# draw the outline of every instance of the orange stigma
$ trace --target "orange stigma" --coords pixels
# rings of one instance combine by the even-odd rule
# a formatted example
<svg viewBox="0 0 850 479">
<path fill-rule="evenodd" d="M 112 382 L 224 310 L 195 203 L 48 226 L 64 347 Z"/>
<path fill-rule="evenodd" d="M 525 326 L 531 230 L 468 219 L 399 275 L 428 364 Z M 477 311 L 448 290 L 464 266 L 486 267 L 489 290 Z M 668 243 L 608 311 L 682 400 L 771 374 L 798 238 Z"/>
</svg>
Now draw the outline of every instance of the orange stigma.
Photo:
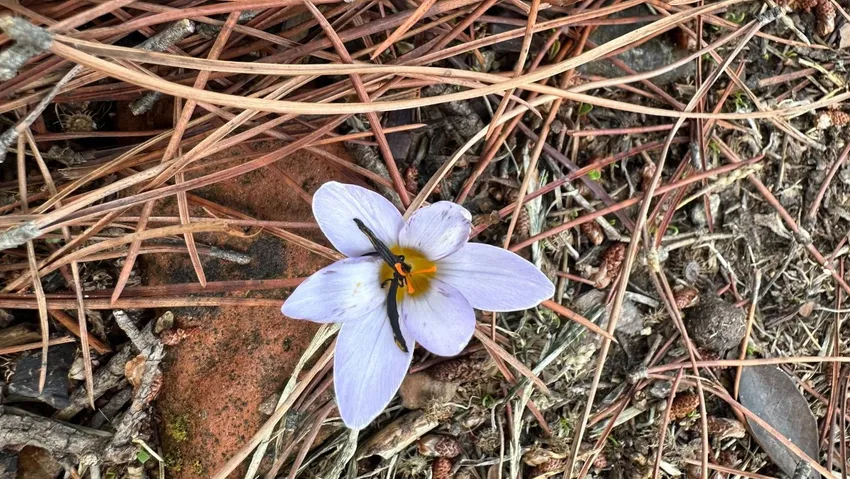
<svg viewBox="0 0 850 479">
<path fill-rule="evenodd" d="M 396 246 L 391 248 L 392 254 L 399 258 L 391 264 L 384 263 L 379 274 L 379 280 L 382 284 L 396 277 L 400 279 L 397 291 L 397 301 L 401 302 L 405 294 L 410 296 L 423 294 L 429 290 L 431 281 L 436 276 L 437 268 L 434 262 L 426 258 L 420 251 L 409 248 L 403 248 Z"/>
<path fill-rule="evenodd" d="M 394 266 L 399 275 L 407 279 L 406 286 L 408 294 L 413 294 L 415 291 L 413 284 L 414 283 L 408 279 L 417 274 L 422 274 L 435 273 L 437 270 L 436 265 L 433 265 L 428 268 L 417 270 L 413 270 L 409 272 L 405 272 L 403 268 L 401 263 L 396 263 Z"/>
</svg>

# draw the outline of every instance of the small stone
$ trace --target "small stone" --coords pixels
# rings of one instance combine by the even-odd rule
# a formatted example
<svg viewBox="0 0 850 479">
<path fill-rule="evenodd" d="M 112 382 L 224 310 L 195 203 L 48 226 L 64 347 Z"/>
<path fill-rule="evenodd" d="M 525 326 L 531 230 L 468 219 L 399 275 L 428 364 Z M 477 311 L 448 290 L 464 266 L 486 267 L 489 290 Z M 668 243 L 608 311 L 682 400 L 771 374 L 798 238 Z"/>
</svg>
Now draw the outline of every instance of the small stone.
<svg viewBox="0 0 850 479">
<path fill-rule="evenodd" d="M 739 345 L 744 336 L 746 327 L 746 316 L 744 311 L 717 297 L 707 297 L 702 299 L 698 305 L 692 309 L 686 318 L 686 327 L 690 337 L 699 347 L 707 349 L 717 353 L 722 353 Z"/>
<path fill-rule="evenodd" d="M 46 403 L 57 409 L 62 409 L 70 404 L 68 393 L 70 384 L 69 373 L 76 356 L 76 344 L 63 344 L 49 348 L 46 380 L 43 390 L 39 394 L 39 382 L 41 367 L 42 355 L 40 351 L 24 358 L 19 361 L 9 382 L 8 388 L 10 400 L 23 399 L 35 399 Z"/>
<path fill-rule="evenodd" d="M 698 262 L 692 260 L 687 262 L 683 268 L 683 275 L 685 280 L 689 283 L 693 284 L 697 282 L 702 273 L 702 268 Z"/>
<path fill-rule="evenodd" d="M 166 311 L 163 315 L 157 318 L 154 328 L 154 333 L 158 335 L 162 333 L 167 330 L 171 329 L 174 325 L 174 314 L 170 311 Z"/>
<path fill-rule="evenodd" d="M 413 141 L 413 131 L 401 131 L 403 132 L 390 133 L 386 134 L 386 139 L 393 157 L 396 161 L 404 161 L 407 157 Z M 415 110 L 399 110 L 386 113 L 386 120 L 385 127 L 405 126 L 414 123 L 415 119 Z"/>
<path fill-rule="evenodd" d="M 18 464 L 17 456 L 0 451 L 0 479 L 13 479 L 17 476 Z"/>
<path fill-rule="evenodd" d="M 846 22 L 842 24 L 839 30 L 840 39 L 839 42 L 839 49 L 845 49 L 850 47 L 850 22 Z"/>
<path fill-rule="evenodd" d="M 690 217 L 693 224 L 699 227 L 708 225 L 708 221 L 705 212 L 704 202 L 700 199 L 695 201 L 690 210 Z M 717 221 L 720 207 L 720 196 L 715 194 L 709 196 L 710 211 L 713 223 Z"/>
<path fill-rule="evenodd" d="M 606 306 L 607 293 L 599 290 L 590 290 L 575 300 L 571 306 L 572 309 L 587 318 L 593 316 L 597 311 L 601 309 L 601 317 L 597 320 L 597 324 L 602 328 L 607 328 L 610 315 L 610 311 Z M 621 314 L 617 326 L 617 332 L 629 336 L 633 336 L 640 333 L 644 326 L 643 318 L 639 309 L 631 299 L 626 298 L 623 303 Z"/>
<path fill-rule="evenodd" d="M 274 412 L 276 408 L 279 397 L 279 394 L 272 394 L 265 399 L 260 405 L 258 409 L 260 413 L 266 416 L 271 416 Z"/>
<path fill-rule="evenodd" d="M 640 72 L 652 71 L 669 65 L 685 57 L 690 53 L 687 48 L 682 48 L 668 35 L 660 35 L 641 43 L 621 53 L 617 57 L 633 70 Z M 593 30 L 589 38 L 593 42 L 598 45 L 607 43 L 649 24 L 649 21 L 606 25 L 601 25 Z M 625 74 L 608 59 L 599 59 L 585 64 L 577 68 L 577 72 L 588 75 L 597 75 L 609 78 L 621 77 Z M 675 69 L 653 77 L 653 82 L 659 85 L 667 85 L 684 79 L 693 74 L 695 68 L 693 62 L 689 62 Z M 609 18 L 636 17 L 651 15 L 651 11 L 645 5 L 639 5 L 610 15 Z"/>
</svg>

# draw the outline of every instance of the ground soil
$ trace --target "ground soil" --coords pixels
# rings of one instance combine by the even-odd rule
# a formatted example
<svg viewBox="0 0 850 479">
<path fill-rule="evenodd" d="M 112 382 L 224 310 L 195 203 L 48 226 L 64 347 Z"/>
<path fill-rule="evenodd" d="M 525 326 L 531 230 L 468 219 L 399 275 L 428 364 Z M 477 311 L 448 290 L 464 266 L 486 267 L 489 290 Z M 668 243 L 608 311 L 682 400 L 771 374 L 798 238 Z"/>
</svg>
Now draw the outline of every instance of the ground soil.
<svg viewBox="0 0 850 479">
<path fill-rule="evenodd" d="M 175 326 L 192 331 L 190 338 L 168 350 L 163 390 L 157 402 L 163 448 L 173 479 L 189 479 L 207 477 L 214 472 L 255 433 L 266 418 L 257 409 L 268 396 L 279 392 L 316 329 L 316 324 L 285 319 L 277 308 L 228 307 L 224 308 L 183 308 L 175 310 Z M 207 281 L 284 278 L 305 276 L 328 264 L 328 260 L 262 232 L 247 238 L 197 236 L 198 243 L 219 245 L 250 254 L 252 264 L 241 266 L 202 256 Z M 312 221 L 309 204 L 281 181 L 279 175 L 264 169 L 193 193 L 261 220 Z M 197 281 L 188 256 L 172 255 L 147 255 L 142 263 L 144 284 L 171 284 Z M 301 153 L 279 161 L 280 168 L 309 193 L 328 180 L 340 179 L 342 174 L 309 154 Z M 265 291 L 250 294 L 256 297 L 286 298 L 286 291 Z M 317 230 L 296 232 L 327 245 Z M 343 148 L 335 147 L 330 151 L 344 158 L 348 156 Z M 164 204 L 161 209 L 173 211 L 173 204 Z M 205 215 L 199 209 L 192 214 Z"/>
</svg>

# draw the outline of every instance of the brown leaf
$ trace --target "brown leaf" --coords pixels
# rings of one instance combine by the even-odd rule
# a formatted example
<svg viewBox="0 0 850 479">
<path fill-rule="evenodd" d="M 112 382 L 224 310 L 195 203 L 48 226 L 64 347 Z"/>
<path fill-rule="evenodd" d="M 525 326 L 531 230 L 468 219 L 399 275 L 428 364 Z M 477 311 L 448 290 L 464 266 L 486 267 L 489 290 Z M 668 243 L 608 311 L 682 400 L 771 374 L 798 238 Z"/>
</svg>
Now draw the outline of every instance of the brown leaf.
<svg viewBox="0 0 850 479">
<path fill-rule="evenodd" d="M 128 361 L 125 365 L 125 376 L 134 389 L 138 388 L 141 383 L 142 377 L 144 373 L 146 360 L 144 355 L 138 355 Z"/>
<path fill-rule="evenodd" d="M 817 423 L 807 401 L 798 389 L 795 381 L 775 366 L 757 366 L 743 368 L 740 385 L 740 403 L 774 428 L 781 434 L 811 457 L 817 459 L 819 455 L 819 447 Z M 779 467 L 789 476 L 793 475 L 800 459 L 775 437 L 753 421 L 748 421 L 752 435 L 774 462 Z M 813 470 L 810 477 L 819 478 L 820 474 Z"/>
</svg>

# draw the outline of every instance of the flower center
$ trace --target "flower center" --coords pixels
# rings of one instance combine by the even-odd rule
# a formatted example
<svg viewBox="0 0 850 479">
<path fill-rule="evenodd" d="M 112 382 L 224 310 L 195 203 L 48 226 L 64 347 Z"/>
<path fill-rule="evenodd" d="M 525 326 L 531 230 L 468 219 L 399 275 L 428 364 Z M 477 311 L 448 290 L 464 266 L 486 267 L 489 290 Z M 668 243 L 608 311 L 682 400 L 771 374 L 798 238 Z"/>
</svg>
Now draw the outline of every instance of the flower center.
<svg viewBox="0 0 850 479">
<path fill-rule="evenodd" d="M 398 274 L 405 278 L 405 287 L 398 288 L 397 296 L 397 300 L 401 300 L 405 292 L 411 296 L 415 296 L 426 292 L 430 286 L 430 281 L 434 276 L 437 270 L 436 264 L 429 260 L 419 251 L 413 249 L 396 246 L 390 249 L 395 256 L 404 256 L 404 263 L 410 266 L 410 271 L 406 272 L 401 263 L 397 263 L 393 269 L 385 263 L 382 267 L 379 276 L 381 284 L 393 278 L 393 274 Z"/>
</svg>

